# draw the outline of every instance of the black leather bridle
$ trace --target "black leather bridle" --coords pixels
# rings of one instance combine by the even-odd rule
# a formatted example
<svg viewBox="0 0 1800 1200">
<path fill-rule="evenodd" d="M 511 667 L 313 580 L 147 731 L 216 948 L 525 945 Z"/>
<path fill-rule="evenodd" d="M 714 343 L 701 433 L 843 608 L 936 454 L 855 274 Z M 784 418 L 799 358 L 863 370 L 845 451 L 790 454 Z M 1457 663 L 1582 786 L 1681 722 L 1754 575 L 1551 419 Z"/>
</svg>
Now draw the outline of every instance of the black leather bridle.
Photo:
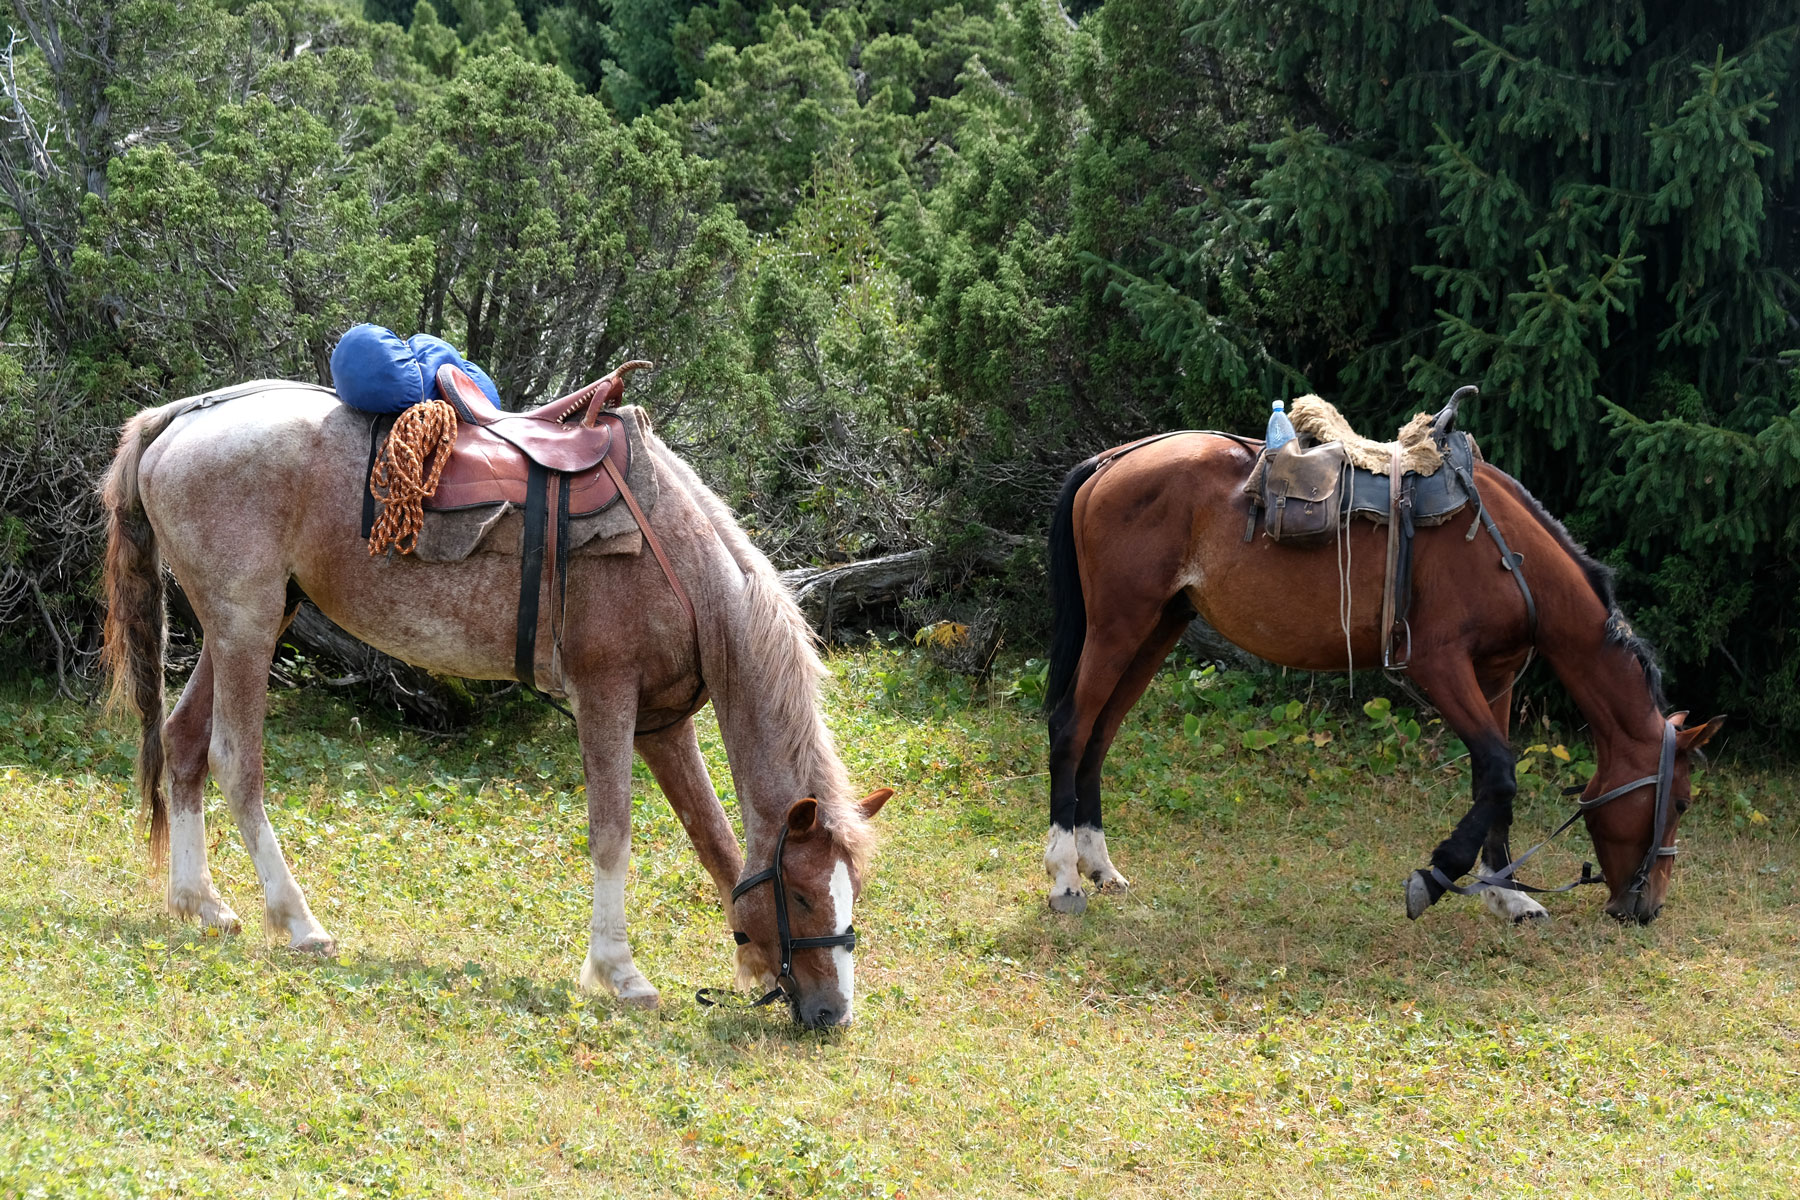
<svg viewBox="0 0 1800 1200">
<path fill-rule="evenodd" d="M 1593 864 L 1584 862 L 1581 876 L 1570 884 L 1555 888 L 1540 888 L 1518 882 L 1513 876 L 1519 867 L 1581 818 L 1616 799 L 1645 786 L 1655 786 L 1655 805 L 1651 844 L 1624 894 L 1632 900 L 1629 912 L 1637 910 L 1637 897 L 1642 893 L 1658 858 L 1676 856 L 1679 847 L 1662 845 L 1673 814 L 1672 792 L 1677 739 L 1675 722 L 1665 719 L 1657 773 L 1624 783 L 1590 799 L 1580 801 L 1575 812 L 1547 838 L 1497 872 L 1484 876 L 1467 886 L 1458 886 L 1433 865 L 1429 874 L 1447 890 L 1462 895 L 1476 895 L 1495 888 L 1542 894 L 1563 893 L 1581 885 L 1605 883 L 1604 876 L 1592 874 Z M 1576 795 L 1584 788 L 1580 784 L 1565 790 L 1565 794 Z"/>
<path fill-rule="evenodd" d="M 798 1009 L 800 999 L 798 983 L 792 973 L 793 952 L 800 950 L 842 948 L 853 951 L 857 944 L 857 936 L 853 923 L 841 934 L 801 938 L 792 937 L 788 914 L 787 893 L 782 867 L 789 827 L 784 823 L 777 840 L 771 866 L 740 881 L 730 894 L 733 905 L 747 892 L 766 882 L 773 888 L 780 961 L 777 986 L 752 1003 L 749 1007 L 762 1007 L 785 995 L 791 1007 Z M 708 987 L 696 992 L 696 1000 L 704 1006 L 719 1006 L 720 1000 Z M 738 946 L 749 944 L 751 938 L 742 931 L 734 929 L 732 937 Z"/>
</svg>

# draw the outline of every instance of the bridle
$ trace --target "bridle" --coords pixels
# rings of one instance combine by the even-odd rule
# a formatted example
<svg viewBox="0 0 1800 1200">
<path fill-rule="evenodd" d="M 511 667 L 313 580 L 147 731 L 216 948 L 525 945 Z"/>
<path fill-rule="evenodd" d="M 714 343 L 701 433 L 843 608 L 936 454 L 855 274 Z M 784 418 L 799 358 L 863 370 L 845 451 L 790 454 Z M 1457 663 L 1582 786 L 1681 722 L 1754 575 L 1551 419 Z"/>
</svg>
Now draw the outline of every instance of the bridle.
<svg viewBox="0 0 1800 1200">
<path fill-rule="evenodd" d="M 1476 895 L 1489 890 L 1502 889 L 1541 894 L 1562 893 L 1582 885 L 1605 883 L 1604 875 L 1593 874 L 1593 864 L 1584 861 L 1580 878 L 1558 888 L 1540 888 L 1518 882 L 1513 876 L 1520 866 L 1584 816 L 1641 787 L 1655 786 L 1655 806 L 1651 842 L 1624 895 L 1632 900 L 1629 912 L 1634 910 L 1658 858 L 1676 856 L 1678 845 L 1662 845 L 1673 815 L 1672 795 L 1677 739 L 1675 723 L 1665 718 L 1657 773 L 1616 786 L 1597 796 L 1579 802 L 1575 811 L 1548 837 L 1498 871 L 1465 886 L 1455 884 L 1434 865 L 1429 874 L 1447 890 L 1462 895 Z M 1564 789 L 1566 795 L 1580 794 L 1582 784 Z"/>
<path fill-rule="evenodd" d="M 749 1005 L 754 1008 L 766 1005 L 785 995 L 791 1007 L 798 1008 L 800 998 L 798 981 L 793 977 L 791 964 L 794 952 L 800 950 L 842 948 L 853 951 L 857 944 L 857 935 L 853 924 L 840 934 L 800 938 L 792 937 L 788 914 L 787 891 L 782 872 L 783 859 L 789 827 L 784 823 L 777 839 L 771 866 L 740 881 L 730 894 L 733 906 L 745 893 L 766 882 L 772 884 L 780 958 L 777 986 Z M 720 1000 L 709 987 L 696 992 L 696 1000 L 703 1006 L 720 1006 Z M 750 943 L 749 935 L 734 928 L 732 936 L 738 946 Z"/>
</svg>

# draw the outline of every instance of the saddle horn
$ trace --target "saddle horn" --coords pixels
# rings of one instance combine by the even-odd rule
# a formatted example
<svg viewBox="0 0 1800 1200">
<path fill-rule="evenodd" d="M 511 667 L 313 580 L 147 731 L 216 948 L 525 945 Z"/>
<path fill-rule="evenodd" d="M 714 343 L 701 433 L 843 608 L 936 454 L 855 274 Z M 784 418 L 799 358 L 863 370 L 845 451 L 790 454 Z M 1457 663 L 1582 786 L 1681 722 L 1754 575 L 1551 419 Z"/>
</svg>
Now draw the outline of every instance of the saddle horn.
<svg viewBox="0 0 1800 1200">
<path fill-rule="evenodd" d="M 1459 405 L 1465 397 L 1473 398 L 1479 395 L 1479 388 L 1475 385 L 1464 385 L 1456 390 L 1434 419 L 1431 428 L 1431 436 L 1440 448 L 1444 446 L 1449 434 L 1454 428 Z"/>
<path fill-rule="evenodd" d="M 625 376 L 636 370 L 654 367 L 649 360 L 632 360 L 622 364 L 603 378 L 585 386 L 576 395 L 586 395 L 586 410 L 582 424 L 590 426 L 594 425 L 603 409 L 617 404 L 622 396 Z"/>
</svg>

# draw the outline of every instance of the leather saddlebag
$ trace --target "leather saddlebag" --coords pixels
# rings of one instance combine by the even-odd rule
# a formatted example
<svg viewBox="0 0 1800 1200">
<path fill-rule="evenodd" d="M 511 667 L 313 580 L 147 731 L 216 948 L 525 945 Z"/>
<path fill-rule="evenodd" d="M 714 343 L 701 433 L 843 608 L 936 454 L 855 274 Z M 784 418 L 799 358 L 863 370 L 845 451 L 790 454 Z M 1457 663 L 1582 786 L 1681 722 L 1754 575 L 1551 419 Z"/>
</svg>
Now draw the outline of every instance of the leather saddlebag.
<svg viewBox="0 0 1800 1200">
<path fill-rule="evenodd" d="M 1265 512 L 1265 532 L 1273 541 L 1303 544 L 1325 540 L 1333 536 L 1339 523 L 1347 461 L 1343 445 L 1335 441 L 1302 448 L 1298 439 L 1285 443 L 1274 454 L 1263 453 L 1246 489 L 1253 504 L 1261 505 Z"/>
</svg>

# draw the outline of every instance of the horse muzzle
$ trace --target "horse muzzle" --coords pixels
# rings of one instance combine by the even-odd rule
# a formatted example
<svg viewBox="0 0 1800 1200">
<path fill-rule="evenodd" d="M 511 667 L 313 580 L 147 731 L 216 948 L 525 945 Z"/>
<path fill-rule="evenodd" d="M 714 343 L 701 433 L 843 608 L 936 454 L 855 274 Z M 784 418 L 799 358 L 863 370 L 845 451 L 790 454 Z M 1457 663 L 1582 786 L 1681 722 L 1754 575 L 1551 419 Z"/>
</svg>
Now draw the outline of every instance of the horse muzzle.
<svg viewBox="0 0 1800 1200">
<path fill-rule="evenodd" d="M 1657 918 L 1663 907 L 1661 899 L 1652 900 L 1647 891 L 1633 891 L 1606 903 L 1605 912 L 1622 924 L 1636 923 L 1641 926 L 1647 926 Z"/>
<path fill-rule="evenodd" d="M 848 1004 L 836 996 L 830 996 L 807 1000 L 795 1006 L 795 1017 L 801 1024 L 810 1029 L 821 1029 L 841 1027 L 851 1023 L 852 1015 Z"/>
</svg>

